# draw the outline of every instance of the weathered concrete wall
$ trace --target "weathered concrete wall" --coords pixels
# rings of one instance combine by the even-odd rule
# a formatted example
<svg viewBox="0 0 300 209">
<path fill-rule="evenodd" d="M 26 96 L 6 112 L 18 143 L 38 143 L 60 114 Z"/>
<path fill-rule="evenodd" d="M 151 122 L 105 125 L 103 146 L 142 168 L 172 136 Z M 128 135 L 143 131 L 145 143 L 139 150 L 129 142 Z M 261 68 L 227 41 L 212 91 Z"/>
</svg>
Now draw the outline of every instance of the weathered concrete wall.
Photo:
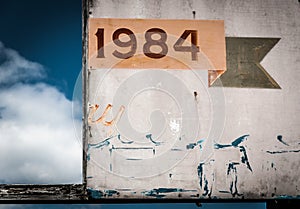
<svg viewBox="0 0 300 209">
<path fill-rule="evenodd" d="M 207 150 L 191 149 L 190 153 L 185 160 L 179 167 L 155 177 L 138 179 L 122 177 L 102 170 L 96 163 L 103 159 L 95 159 L 95 163 L 88 163 L 88 184 L 90 194 L 95 198 L 122 198 L 126 197 L 141 198 L 159 198 L 163 197 L 172 198 L 246 198 L 253 199 L 276 198 L 299 198 L 300 192 L 300 181 L 299 177 L 300 169 L 300 91 L 299 87 L 300 71 L 300 3 L 296 0 L 255 0 L 251 1 L 231 0 L 186 1 L 180 0 L 163 0 L 117 1 L 94 0 L 90 1 L 89 18 L 142 18 L 179 19 L 216 19 L 225 21 L 225 33 L 227 37 L 243 37 L 280 38 L 280 40 L 266 56 L 261 63 L 270 75 L 279 85 L 282 89 L 246 88 L 225 88 L 211 87 L 206 90 L 193 88 L 200 92 L 220 91 L 224 95 L 219 104 L 221 111 L 212 114 L 219 114 L 220 123 L 207 135 L 207 131 L 210 127 L 205 125 L 201 126 L 199 138 L 210 138 L 214 146 Z M 212 112 L 208 102 L 202 100 L 198 107 L 200 117 L 208 118 L 206 122 L 212 122 L 206 112 Z M 213 153 L 205 161 L 200 156 Z M 149 186 L 147 191 L 142 189 L 145 184 Z M 129 188 L 141 188 L 132 192 Z M 89 99 L 98 100 L 91 95 Z M 190 83 L 197 82 L 192 79 Z"/>
</svg>

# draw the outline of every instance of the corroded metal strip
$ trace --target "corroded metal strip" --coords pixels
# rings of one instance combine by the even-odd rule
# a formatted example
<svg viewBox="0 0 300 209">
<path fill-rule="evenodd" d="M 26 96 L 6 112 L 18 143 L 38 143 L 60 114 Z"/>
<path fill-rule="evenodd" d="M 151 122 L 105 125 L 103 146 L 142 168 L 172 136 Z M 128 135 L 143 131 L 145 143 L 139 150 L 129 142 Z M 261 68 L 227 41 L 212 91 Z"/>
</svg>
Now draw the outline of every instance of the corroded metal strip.
<svg viewBox="0 0 300 209">
<path fill-rule="evenodd" d="M 280 86 L 278 84 L 268 73 L 261 65 L 260 63 L 266 55 L 277 43 L 281 39 L 277 38 L 250 38 L 230 37 L 226 37 L 226 54 L 227 70 L 212 86 L 234 87 L 245 88 L 271 88 L 280 89 Z"/>
<path fill-rule="evenodd" d="M 11 184 L 13 185 L 2 184 L 0 187 L 0 201 L 44 201 L 82 201 L 86 199 L 86 193 L 82 184 L 78 184 L 56 185 L 19 185 Z"/>
</svg>

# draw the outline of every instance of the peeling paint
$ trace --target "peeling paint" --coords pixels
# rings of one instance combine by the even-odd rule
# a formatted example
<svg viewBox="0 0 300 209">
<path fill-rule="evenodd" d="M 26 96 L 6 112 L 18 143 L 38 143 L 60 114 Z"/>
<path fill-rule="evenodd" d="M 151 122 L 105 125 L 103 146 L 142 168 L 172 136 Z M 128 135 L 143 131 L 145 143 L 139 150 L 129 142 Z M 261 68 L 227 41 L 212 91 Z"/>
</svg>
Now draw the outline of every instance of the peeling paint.
<svg viewBox="0 0 300 209">
<path fill-rule="evenodd" d="M 105 194 L 101 191 L 92 189 L 90 189 L 88 187 L 87 192 L 90 198 L 91 197 L 93 199 L 99 199 L 103 197 L 104 195 Z"/>
<path fill-rule="evenodd" d="M 105 197 L 109 197 L 118 196 L 120 195 L 120 192 L 116 190 L 104 190 L 104 191 L 92 189 L 90 188 L 87 189 L 88 196 L 92 198 L 93 199 L 100 199 Z"/>
</svg>

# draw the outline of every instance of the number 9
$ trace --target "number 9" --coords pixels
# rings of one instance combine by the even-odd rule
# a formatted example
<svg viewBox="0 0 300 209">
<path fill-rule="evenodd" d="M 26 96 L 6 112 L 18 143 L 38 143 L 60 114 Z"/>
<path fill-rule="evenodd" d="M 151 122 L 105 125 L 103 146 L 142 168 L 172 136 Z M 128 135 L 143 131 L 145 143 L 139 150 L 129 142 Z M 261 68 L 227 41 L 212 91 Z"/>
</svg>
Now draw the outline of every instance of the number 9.
<svg viewBox="0 0 300 209">
<path fill-rule="evenodd" d="M 123 59 L 127 59 L 131 57 L 135 54 L 137 47 L 137 41 L 135 36 L 133 32 L 130 30 L 126 28 L 120 28 L 113 33 L 112 37 L 113 41 L 117 46 L 122 47 L 131 47 L 130 51 L 126 53 L 122 53 L 116 50 L 112 53 L 115 57 Z M 129 36 L 130 40 L 126 42 L 122 42 L 119 38 L 120 34 L 126 34 Z"/>
</svg>

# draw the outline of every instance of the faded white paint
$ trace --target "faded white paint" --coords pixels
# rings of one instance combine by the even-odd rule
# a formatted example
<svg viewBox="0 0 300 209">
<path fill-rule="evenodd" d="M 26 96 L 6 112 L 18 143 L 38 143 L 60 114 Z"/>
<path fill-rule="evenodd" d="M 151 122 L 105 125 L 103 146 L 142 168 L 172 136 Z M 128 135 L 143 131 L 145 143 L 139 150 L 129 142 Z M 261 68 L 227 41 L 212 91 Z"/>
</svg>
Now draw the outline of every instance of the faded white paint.
<svg viewBox="0 0 300 209">
<path fill-rule="evenodd" d="M 176 131 L 181 122 L 177 110 L 182 107 L 161 92 L 148 90 L 145 94 L 137 95 L 140 99 L 132 102 L 136 109 L 141 108 L 133 118 L 141 118 L 137 121 L 133 120 L 132 126 L 141 129 L 150 130 L 154 125 L 147 119 L 153 110 L 161 110 L 153 112 L 159 134 L 176 135 L 177 139 L 163 142 L 161 149 L 153 143 L 149 142 L 144 150 L 113 150 L 108 146 L 100 151 L 92 148 L 87 170 L 87 188 L 102 191 L 103 198 L 156 198 L 163 194 L 165 198 L 208 198 L 209 196 L 219 198 L 258 198 L 299 197 L 300 193 L 300 128 L 300 90 L 299 86 L 300 72 L 300 5 L 297 0 L 255 0 L 251 1 L 229 0 L 202 1 L 166 0 L 115 1 L 95 0 L 91 9 L 90 17 L 123 18 L 193 19 L 193 10 L 197 19 L 213 19 L 224 20 L 226 37 L 276 37 L 282 39 L 267 55 L 261 63 L 268 72 L 280 85 L 281 89 L 210 88 L 206 88 L 206 83 L 191 73 L 172 71 L 172 75 L 181 80 L 191 95 L 185 95 L 188 106 L 195 102 L 200 126 L 198 136 L 192 140 L 182 137 L 180 142 Z M 93 104 L 99 102 L 103 95 L 107 96 L 103 104 L 112 102 L 122 82 L 138 72 L 125 70 L 109 74 L 109 79 L 100 84 L 106 86 L 103 92 L 89 92 L 89 102 Z M 91 127 L 91 136 L 88 140 L 89 145 L 105 138 L 99 130 L 111 133 L 117 133 L 117 126 L 107 127 L 96 125 Z M 213 148 L 213 143 L 230 145 L 235 139 L 249 133 L 246 141 L 241 142 L 238 146 L 228 146 L 221 149 Z M 89 89 L 98 89 L 98 80 L 102 75 L 98 72 L 89 76 Z M 192 149 L 185 149 L 188 144 L 195 143 L 201 139 L 207 139 L 203 143 L 199 143 Z M 240 159 L 245 156 L 245 148 L 250 167 Z M 150 106 L 137 106 L 145 104 L 148 98 L 154 99 Z M 113 110 L 115 116 L 121 103 L 117 101 Z M 124 145 L 115 136 L 115 147 Z M 176 151 L 170 149 L 186 150 L 176 158 Z M 176 188 L 179 190 L 156 190 L 159 188 Z M 134 148 L 144 145 L 145 141 L 139 141 Z M 203 169 L 202 176 L 198 175 L 199 168 Z M 153 156 L 154 148 L 156 153 L 161 159 Z M 198 95 L 195 99 L 193 91 L 197 91 Z M 118 190 L 117 194 L 107 190 Z M 143 160 L 135 160 L 136 155 Z M 123 160 L 125 155 L 130 161 Z M 205 78 L 206 74 L 199 78 Z M 114 116 L 108 115 L 108 119 Z M 277 139 L 283 140 L 286 144 Z"/>
</svg>

